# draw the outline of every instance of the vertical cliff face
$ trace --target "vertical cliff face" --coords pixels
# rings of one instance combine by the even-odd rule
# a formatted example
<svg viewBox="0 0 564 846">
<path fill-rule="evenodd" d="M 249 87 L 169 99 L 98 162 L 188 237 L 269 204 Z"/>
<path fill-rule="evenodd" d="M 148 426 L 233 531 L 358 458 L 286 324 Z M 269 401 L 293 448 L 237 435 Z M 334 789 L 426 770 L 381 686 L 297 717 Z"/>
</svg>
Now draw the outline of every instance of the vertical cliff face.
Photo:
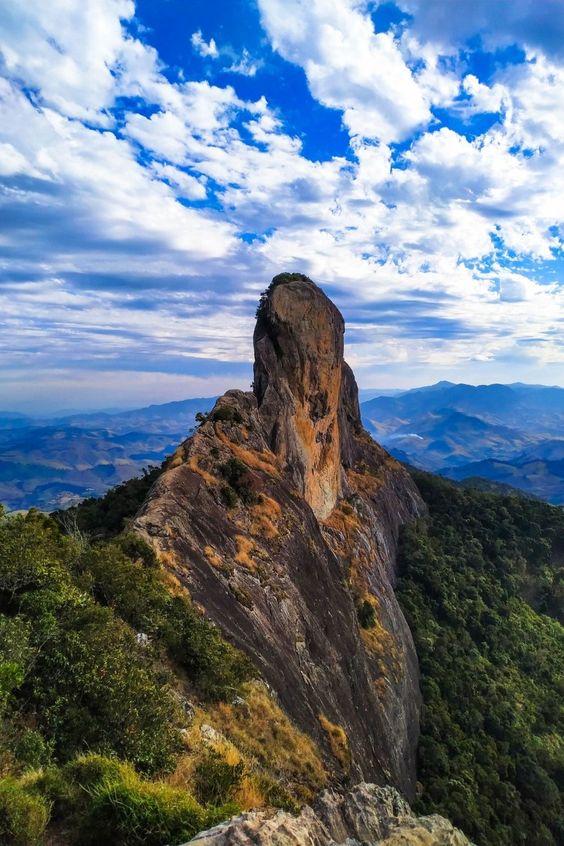
<svg viewBox="0 0 564 846">
<path fill-rule="evenodd" d="M 339 311 L 320 289 L 304 276 L 283 274 L 274 279 L 259 309 L 254 336 L 255 361 L 254 372 L 254 387 L 259 413 L 270 448 L 280 459 L 285 473 L 294 483 L 318 518 L 322 519 L 330 513 L 342 489 L 340 447 L 339 406 L 342 382 L 344 322 Z"/>
<path fill-rule="evenodd" d="M 155 548 L 163 563 L 232 641 L 247 652 L 292 718 L 319 742 L 338 778 L 369 779 L 393 784 L 410 797 L 415 785 L 414 756 L 418 733 L 418 684 L 417 663 L 411 636 L 394 595 L 396 541 L 401 524 L 423 514 L 423 505 L 407 473 L 361 427 L 355 378 L 343 359 L 343 318 L 319 288 L 301 275 L 277 276 L 261 300 L 254 337 L 255 365 L 254 393 L 230 391 L 221 398 L 205 423 L 178 449 L 139 513 L 135 526 Z"/>
</svg>

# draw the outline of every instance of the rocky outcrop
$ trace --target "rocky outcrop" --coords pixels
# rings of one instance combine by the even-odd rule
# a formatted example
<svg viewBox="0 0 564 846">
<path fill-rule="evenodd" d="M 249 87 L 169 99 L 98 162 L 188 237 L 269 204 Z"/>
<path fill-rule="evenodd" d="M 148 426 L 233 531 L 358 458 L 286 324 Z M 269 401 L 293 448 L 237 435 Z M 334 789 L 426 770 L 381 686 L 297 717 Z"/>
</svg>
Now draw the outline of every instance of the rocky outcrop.
<svg viewBox="0 0 564 846">
<path fill-rule="evenodd" d="M 343 368 L 344 321 L 339 311 L 325 295 L 305 277 L 282 275 L 274 279 L 259 308 L 254 336 L 255 361 L 254 370 L 254 387 L 259 413 L 270 448 L 280 459 L 286 475 L 303 495 L 317 517 L 322 520 L 330 513 L 342 491 L 342 476 L 339 411 Z"/>
<path fill-rule="evenodd" d="M 400 525 L 421 515 L 425 509 L 407 472 L 362 430 L 355 377 L 343 360 L 343 320 L 337 309 L 314 283 L 298 274 L 277 276 L 260 302 L 255 337 L 254 392 L 228 391 L 193 436 L 180 446 L 150 493 L 134 525 L 154 547 L 164 565 L 233 643 L 246 652 L 294 721 L 318 742 L 338 779 L 368 779 L 395 785 L 410 798 L 414 791 L 419 698 L 417 663 L 410 632 L 394 595 L 396 545 Z"/>
<path fill-rule="evenodd" d="M 297 817 L 282 811 L 276 813 L 260 812 L 248 812 L 202 833 L 189 842 L 195 846 L 273 846 L 471 846 L 467 838 L 444 818 L 436 815 L 417 818 L 412 814 L 408 805 L 392 787 L 376 787 L 371 784 L 361 784 L 345 795 L 332 790 L 323 792 L 313 807 L 305 806 Z"/>
</svg>

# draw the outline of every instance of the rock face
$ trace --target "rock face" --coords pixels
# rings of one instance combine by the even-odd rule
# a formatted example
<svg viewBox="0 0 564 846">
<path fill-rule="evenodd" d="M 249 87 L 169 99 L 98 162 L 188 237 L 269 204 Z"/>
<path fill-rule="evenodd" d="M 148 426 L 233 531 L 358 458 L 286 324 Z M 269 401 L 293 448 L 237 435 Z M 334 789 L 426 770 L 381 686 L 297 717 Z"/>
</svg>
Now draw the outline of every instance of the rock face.
<svg viewBox="0 0 564 846">
<path fill-rule="evenodd" d="M 273 814 L 266 812 L 250 812 L 228 821 L 196 836 L 190 843 L 194 846 L 269 846 L 472 846 L 463 834 L 442 817 L 436 815 L 418 818 L 413 815 L 405 802 L 393 788 L 376 786 L 371 784 L 360 784 L 345 795 L 332 790 L 323 792 L 313 807 L 305 806 L 296 818 L 283 811 Z"/>
<path fill-rule="evenodd" d="M 227 391 L 195 434 L 178 448 L 138 515 L 134 526 L 154 547 L 162 562 L 234 644 L 247 652 L 289 715 L 321 745 L 337 779 L 369 779 L 393 784 L 411 798 L 415 784 L 414 757 L 418 734 L 418 670 L 412 639 L 393 592 L 397 538 L 400 526 L 422 514 L 425 509 L 407 472 L 362 430 L 355 377 L 343 360 L 343 320 L 337 309 L 314 283 L 300 275 L 277 276 L 261 300 L 254 338 L 255 364 L 254 392 Z"/>
<path fill-rule="evenodd" d="M 260 416 L 270 448 L 281 460 L 285 473 L 304 497 L 318 519 L 324 519 L 331 512 L 342 489 L 339 412 L 343 367 L 344 321 L 339 311 L 318 288 L 303 278 L 286 279 L 282 276 L 274 279 L 268 294 L 260 305 L 254 336 L 255 359 L 254 374 L 254 388 Z"/>
</svg>

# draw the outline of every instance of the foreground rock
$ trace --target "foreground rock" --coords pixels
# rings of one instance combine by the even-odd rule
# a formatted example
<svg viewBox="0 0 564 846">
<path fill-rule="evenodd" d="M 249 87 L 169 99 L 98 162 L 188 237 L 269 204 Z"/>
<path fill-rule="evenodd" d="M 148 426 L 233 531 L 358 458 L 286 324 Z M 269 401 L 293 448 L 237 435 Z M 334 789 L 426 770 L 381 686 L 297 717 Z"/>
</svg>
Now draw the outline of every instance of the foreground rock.
<svg viewBox="0 0 564 846">
<path fill-rule="evenodd" d="M 410 798 L 414 793 L 419 700 L 417 661 L 411 635 L 393 592 L 398 533 L 402 524 L 423 514 L 425 508 L 407 472 L 368 436 L 361 426 L 356 382 L 343 357 L 344 320 L 325 294 L 305 276 L 286 274 L 276 278 L 261 300 L 254 338 L 255 375 L 253 392 L 227 391 L 195 434 L 181 445 L 152 490 L 134 525 L 155 549 L 163 563 L 230 640 L 248 654 L 293 720 L 317 741 L 337 779 L 367 779 L 395 785 Z"/>
<path fill-rule="evenodd" d="M 441 816 L 414 817 L 407 804 L 393 788 L 361 784 L 345 795 L 330 790 L 323 792 L 313 807 L 306 806 L 296 818 L 281 810 L 275 814 L 261 811 L 246 813 L 200 834 L 189 843 L 195 846 L 304 846 L 472 846 L 466 837 Z"/>
</svg>

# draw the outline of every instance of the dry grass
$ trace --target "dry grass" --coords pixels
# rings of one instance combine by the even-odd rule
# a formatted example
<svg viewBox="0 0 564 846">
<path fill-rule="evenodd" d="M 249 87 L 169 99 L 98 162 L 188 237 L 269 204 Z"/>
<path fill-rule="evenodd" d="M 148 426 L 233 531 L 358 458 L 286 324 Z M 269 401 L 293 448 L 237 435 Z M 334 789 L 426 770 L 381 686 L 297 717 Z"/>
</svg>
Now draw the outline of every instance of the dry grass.
<svg viewBox="0 0 564 846">
<path fill-rule="evenodd" d="M 203 468 L 199 466 L 200 457 L 196 455 L 191 455 L 188 461 L 188 467 L 202 477 L 208 485 L 218 485 L 219 483 L 218 479 L 213 476 L 213 475 Z"/>
<path fill-rule="evenodd" d="M 339 500 L 334 508 L 324 522 L 327 526 L 336 530 L 346 535 L 361 529 L 361 524 L 357 514 L 350 504 L 343 500 Z"/>
<path fill-rule="evenodd" d="M 217 436 L 222 443 L 231 451 L 233 455 L 249 467 L 260 470 L 270 475 L 280 476 L 279 469 L 278 470 L 276 456 L 270 451 L 259 451 L 248 449 L 230 440 L 222 430 L 220 424 L 215 424 Z"/>
<path fill-rule="evenodd" d="M 328 777 L 314 743 L 306 736 L 299 732 L 284 713 L 270 697 L 264 685 L 257 681 L 244 686 L 244 702 L 238 704 L 220 703 L 205 710 L 197 708 L 193 722 L 184 736 L 185 753 L 179 757 L 175 771 L 165 779 L 172 786 L 192 791 L 197 767 L 212 748 L 230 767 L 243 763 L 243 776 L 232 799 L 244 810 L 263 807 L 275 803 L 290 807 L 294 804 L 310 800 L 328 783 Z M 210 736 L 210 732 L 201 732 L 204 724 L 211 725 L 217 734 Z"/>
<path fill-rule="evenodd" d="M 245 688 L 245 705 L 220 703 L 208 714 L 211 724 L 220 731 L 254 763 L 259 771 L 277 780 L 297 798 L 309 802 L 317 792 L 327 784 L 328 776 L 314 743 L 309 737 L 299 731 L 269 695 L 261 683 L 249 683 Z"/>
<path fill-rule="evenodd" d="M 349 774 L 351 763 L 351 754 L 347 735 L 345 731 L 341 726 L 334 724 L 321 712 L 318 717 L 321 725 L 328 737 L 332 754 L 339 763 L 341 768 L 345 774 Z"/>
<path fill-rule="evenodd" d="M 235 561 L 253 572 L 255 572 L 257 568 L 255 560 L 251 556 L 254 551 L 256 546 L 253 540 L 242 535 L 236 535 L 235 539 L 237 546 L 237 551 L 235 557 Z"/>
<path fill-rule="evenodd" d="M 275 500 L 263 494 L 260 502 L 252 506 L 250 510 L 253 518 L 250 525 L 250 530 L 252 534 L 271 539 L 278 536 L 279 532 L 277 524 L 281 515 L 281 507 Z"/>
<path fill-rule="evenodd" d="M 203 551 L 208 561 L 211 565 L 217 569 L 224 569 L 223 561 L 220 555 L 210 546 L 206 546 Z"/>
</svg>

